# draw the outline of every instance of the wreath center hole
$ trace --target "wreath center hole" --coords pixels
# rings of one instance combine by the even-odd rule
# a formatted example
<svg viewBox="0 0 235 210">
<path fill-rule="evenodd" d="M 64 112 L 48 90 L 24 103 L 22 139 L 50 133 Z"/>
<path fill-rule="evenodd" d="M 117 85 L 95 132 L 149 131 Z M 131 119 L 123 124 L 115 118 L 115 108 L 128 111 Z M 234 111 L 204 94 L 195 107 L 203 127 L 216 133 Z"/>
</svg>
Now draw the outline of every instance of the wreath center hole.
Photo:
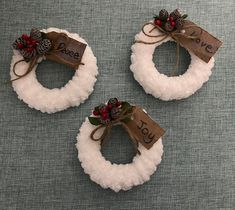
<svg viewBox="0 0 235 210">
<path fill-rule="evenodd" d="M 162 44 L 156 48 L 153 57 L 153 61 L 156 65 L 157 68 L 159 72 L 171 77 L 173 72 L 175 76 L 181 75 L 185 73 L 189 66 L 191 61 L 191 57 L 187 50 L 184 48 L 180 46 L 179 55 L 179 63 L 178 68 L 176 67 L 177 55 L 176 53 L 177 49 L 177 43 L 173 41 L 169 41 L 167 42 Z"/>
<path fill-rule="evenodd" d="M 48 88 L 51 89 L 56 88 L 60 88 L 64 86 L 69 80 L 71 80 L 75 72 L 74 70 L 69 67 L 65 65 L 60 64 L 52 61 L 47 60 L 43 60 L 37 67 L 36 72 L 36 76 L 38 80 L 43 86 Z"/>
<path fill-rule="evenodd" d="M 108 160 L 113 163 L 120 164 L 124 164 L 131 163 L 135 154 L 135 149 L 131 139 L 128 134 L 122 126 L 113 126 L 111 130 L 109 135 L 107 136 L 103 145 L 101 151 L 104 157 Z"/>
</svg>

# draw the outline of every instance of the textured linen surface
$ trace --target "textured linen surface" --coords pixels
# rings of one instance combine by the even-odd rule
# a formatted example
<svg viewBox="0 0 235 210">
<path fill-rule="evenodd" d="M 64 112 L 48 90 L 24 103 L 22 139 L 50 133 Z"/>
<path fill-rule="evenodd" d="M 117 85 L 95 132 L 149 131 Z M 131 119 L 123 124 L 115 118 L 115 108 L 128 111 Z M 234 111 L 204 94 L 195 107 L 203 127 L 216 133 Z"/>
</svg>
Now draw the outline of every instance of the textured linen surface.
<svg viewBox="0 0 235 210">
<path fill-rule="evenodd" d="M 87 209 L 91 210 L 108 209 L 134 210 L 157 209 L 234 209 L 235 203 L 235 112 L 234 93 L 235 75 L 234 71 L 235 61 L 235 5 L 234 0 L 221 1 L 217 0 L 187 0 L 178 2 L 174 0 L 155 0 L 109 1 L 105 0 L 95 1 L 64 0 L 42 1 L 26 1 L 0 0 L 0 11 L 0 67 L 1 71 L 0 104 L 0 209 L 7 210 L 21 209 L 25 210 L 44 209 Z M 145 108 L 148 112 L 167 131 L 163 138 L 164 152 L 163 159 L 156 173 L 152 175 L 150 181 L 129 191 L 116 193 L 110 190 L 105 190 L 90 180 L 83 170 L 77 158 L 77 151 L 75 146 L 77 133 L 85 117 L 89 115 L 92 107 L 114 95 Z M 10 79 L 9 73 L 12 54 L 11 43 L 22 33 L 29 32 L 32 26 L 40 28 L 56 27 L 80 34 L 88 42 L 97 58 L 99 70 L 99 74 L 94 91 L 87 101 L 77 108 L 70 108 L 65 111 L 50 115 L 31 109 L 24 103 L 18 99 L 11 85 L 3 83 Z M 159 100 L 150 95 L 146 95 L 143 89 L 134 79 L 132 73 L 129 69 L 131 52 L 130 48 L 133 42 L 135 34 L 139 32 L 144 22 L 149 20 L 153 14 L 163 8 L 170 10 L 178 7 L 182 8 L 184 12 L 188 13 L 191 19 L 222 40 L 224 44 L 215 56 L 215 67 L 209 81 L 198 91 L 193 95 L 185 100 L 165 102 Z M 103 149 L 104 156 L 112 162 L 121 163 L 130 162 L 134 154 L 131 142 L 128 136 L 120 127 L 112 129 L 111 135 Z M 69 67 L 46 61 L 37 67 L 37 78 L 45 86 L 51 88 L 63 86 L 72 77 L 73 72 Z M 154 55 L 154 60 L 160 72 L 166 68 L 168 74 L 175 65 L 175 44 L 168 43 L 160 46 Z M 185 51 L 181 50 L 181 61 L 180 68 L 188 69 L 189 57 Z"/>
</svg>

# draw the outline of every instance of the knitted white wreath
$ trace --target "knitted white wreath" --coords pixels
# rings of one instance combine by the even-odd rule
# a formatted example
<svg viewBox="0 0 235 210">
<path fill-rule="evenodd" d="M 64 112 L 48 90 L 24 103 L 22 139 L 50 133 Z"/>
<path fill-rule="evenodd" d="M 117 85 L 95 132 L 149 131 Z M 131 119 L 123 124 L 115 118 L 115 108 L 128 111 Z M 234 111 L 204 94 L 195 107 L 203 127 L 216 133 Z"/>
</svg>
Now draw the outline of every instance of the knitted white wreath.
<svg viewBox="0 0 235 210">
<path fill-rule="evenodd" d="M 64 87 L 60 88 L 49 89 L 42 86 L 37 80 L 35 71 L 37 66 L 34 67 L 32 71 L 25 76 L 11 83 L 15 91 L 18 95 L 18 98 L 24 101 L 29 107 L 34 108 L 42 112 L 53 113 L 67 109 L 69 107 L 78 106 L 85 101 L 88 97 L 93 91 L 93 87 L 96 81 L 96 77 L 98 74 L 98 70 L 96 58 L 85 40 L 81 38 L 78 34 L 74 33 L 69 33 L 68 31 L 55 28 L 49 28 L 41 30 L 42 32 L 47 33 L 54 31 L 60 33 L 65 33 L 70 37 L 80 42 L 87 44 L 85 51 L 82 58 L 82 62 L 86 65 L 80 65 L 76 71 L 73 77 Z M 16 78 L 16 76 L 13 72 L 13 67 L 15 63 L 23 58 L 21 54 L 16 50 L 12 51 L 14 53 L 11 64 L 11 68 L 10 75 L 12 80 Z M 28 68 L 29 63 L 25 62 L 19 62 L 16 67 L 16 72 L 21 75 L 25 73 Z M 41 58 L 38 62 L 39 63 L 45 58 Z"/>
<path fill-rule="evenodd" d="M 146 36 L 142 31 L 135 36 L 135 40 L 137 41 L 141 40 L 147 42 L 151 42 L 160 41 L 156 44 L 152 44 L 134 43 L 131 48 L 132 50 L 131 61 L 132 63 L 130 67 L 131 71 L 134 73 L 134 77 L 140 84 L 144 89 L 146 93 L 151 94 L 155 97 L 166 101 L 170 100 L 187 98 L 194 93 L 207 81 L 212 72 L 211 71 L 214 65 L 214 58 L 212 57 L 208 63 L 205 62 L 189 51 L 191 58 L 191 63 L 186 72 L 182 75 L 170 77 L 159 72 L 155 66 L 154 62 L 152 61 L 153 55 L 155 48 L 165 42 L 170 41 L 175 41 L 169 37 L 160 42 L 162 37 L 154 38 Z M 158 35 L 163 34 L 156 28 L 152 33 L 154 35 Z M 151 25 L 146 25 L 146 32 L 152 29 Z"/>
<path fill-rule="evenodd" d="M 141 144 L 138 145 L 138 151 L 141 153 L 136 155 L 133 159 L 132 163 L 124 164 L 118 164 L 112 163 L 104 158 L 101 152 L 101 146 L 100 141 L 96 141 L 92 140 L 91 135 L 92 131 L 98 127 L 93 125 L 89 122 L 88 118 L 86 118 L 80 129 L 80 131 L 77 137 L 77 142 L 76 146 L 78 151 L 78 158 L 80 161 L 85 173 L 89 175 L 91 180 L 97 183 L 103 188 L 109 188 L 117 192 L 121 190 L 128 190 L 135 186 L 140 185 L 149 180 L 151 175 L 156 171 L 158 163 L 160 164 L 163 151 L 163 146 L 161 137 L 157 142 L 156 141 L 150 149 L 147 149 Z M 101 136 L 103 129 L 97 131 L 97 136 Z"/>
</svg>

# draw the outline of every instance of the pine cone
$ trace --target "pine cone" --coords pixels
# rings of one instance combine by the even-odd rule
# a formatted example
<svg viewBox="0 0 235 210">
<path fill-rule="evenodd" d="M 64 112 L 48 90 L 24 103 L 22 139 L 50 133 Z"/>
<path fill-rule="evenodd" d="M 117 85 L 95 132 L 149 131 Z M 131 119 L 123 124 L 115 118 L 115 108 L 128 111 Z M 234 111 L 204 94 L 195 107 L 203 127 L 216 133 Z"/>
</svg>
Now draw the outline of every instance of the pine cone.
<svg viewBox="0 0 235 210">
<path fill-rule="evenodd" d="M 100 111 L 104 109 L 106 109 L 106 105 L 104 104 L 100 104 L 98 107 L 98 111 Z"/>
<path fill-rule="evenodd" d="M 174 27 L 172 26 L 170 22 L 166 22 L 165 27 L 164 27 L 166 31 L 170 32 L 173 31 Z"/>
<path fill-rule="evenodd" d="M 15 41 L 12 45 L 14 49 L 19 50 L 19 45 L 17 44 L 22 44 L 24 47 L 26 45 L 26 41 L 20 37 L 19 38 L 15 40 Z"/>
<path fill-rule="evenodd" d="M 118 100 L 117 98 L 110 98 L 108 102 L 108 104 L 110 104 L 114 106 L 117 104 Z"/>
<path fill-rule="evenodd" d="M 30 34 L 30 38 L 37 41 L 41 41 L 42 39 L 42 35 L 40 31 L 41 30 L 39 30 L 36 28 L 32 28 Z"/>
<path fill-rule="evenodd" d="M 36 56 L 37 53 L 35 49 L 32 49 L 32 51 L 28 51 L 27 48 L 25 49 L 20 50 L 20 54 L 23 56 L 26 61 L 29 61 L 32 57 Z"/>
<path fill-rule="evenodd" d="M 182 29 L 185 22 L 184 19 L 180 18 L 179 17 L 176 21 L 176 28 L 180 30 Z"/>
<path fill-rule="evenodd" d="M 51 41 L 48 39 L 43 39 L 38 45 L 36 49 L 39 55 L 42 55 L 48 52 L 51 48 Z"/>
<path fill-rule="evenodd" d="M 113 119 L 117 119 L 120 115 L 121 114 L 121 110 L 118 108 L 112 108 L 111 111 L 111 118 Z"/>
<path fill-rule="evenodd" d="M 175 20 L 181 17 L 181 15 L 179 11 L 177 10 L 179 9 L 175 9 L 174 11 L 170 13 L 170 17 L 171 17 Z"/>
<path fill-rule="evenodd" d="M 166 11 L 168 10 L 163 9 L 161 11 L 160 9 L 159 15 L 159 19 L 162 20 L 166 20 L 169 16 L 168 12 Z"/>
</svg>

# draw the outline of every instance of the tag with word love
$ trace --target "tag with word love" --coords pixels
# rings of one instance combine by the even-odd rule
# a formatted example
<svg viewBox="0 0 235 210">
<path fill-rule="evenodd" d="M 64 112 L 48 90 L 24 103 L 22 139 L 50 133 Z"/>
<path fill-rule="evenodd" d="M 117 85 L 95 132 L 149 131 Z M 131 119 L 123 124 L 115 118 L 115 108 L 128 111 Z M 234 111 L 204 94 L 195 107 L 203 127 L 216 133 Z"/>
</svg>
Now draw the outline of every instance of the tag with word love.
<svg viewBox="0 0 235 210">
<path fill-rule="evenodd" d="M 53 32 L 46 33 L 44 36 L 52 42 L 52 47 L 54 50 L 50 53 L 46 54 L 46 59 L 54 61 L 62 64 L 69 65 L 67 66 L 74 68 L 72 69 L 77 69 L 80 63 L 86 47 L 87 45 L 69 37 L 62 33 L 58 33 L 53 31 Z"/>
<path fill-rule="evenodd" d="M 192 52 L 198 57 L 207 63 L 208 63 L 211 58 L 217 51 L 222 44 L 222 42 L 218 39 L 197 25 L 191 21 L 187 20 L 186 20 L 183 27 L 184 33 L 185 36 L 187 36 L 198 37 L 195 39 L 189 39 L 189 38 L 182 36 L 177 36 L 177 38 L 180 44 L 187 49 Z"/>
<path fill-rule="evenodd" d="M 136 140 L 144 146 L 145 148 L 150 149 L 153 145 L 154 143 L 158 141 L 161 136 L 165 133 L 164 129 L 163 129 L 152 119 L 150 117 L 143 109 L 137 106 L 135 106 L 134 108 L 133 106 L 133 111 L 131 116 L 129 120 L 125 123 L 129 131 L 130 136 Z"/>
</svg>

